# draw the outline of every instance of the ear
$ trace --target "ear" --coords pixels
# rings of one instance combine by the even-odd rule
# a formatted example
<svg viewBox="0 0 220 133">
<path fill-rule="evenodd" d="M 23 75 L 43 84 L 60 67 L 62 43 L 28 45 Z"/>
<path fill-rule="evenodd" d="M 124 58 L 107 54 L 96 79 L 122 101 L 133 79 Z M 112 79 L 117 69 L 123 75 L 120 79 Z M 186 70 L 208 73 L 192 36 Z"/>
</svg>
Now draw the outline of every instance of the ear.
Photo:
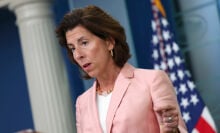
<svg viewBox="0 0 220 133">
<path fill-rule="evenodd" d="M 109 37 L 106 41 L 108 46 L 108 50 L 110 50 L 114 49 L 115 45 L 115 39 L 111 37 Z"/>
</svg>

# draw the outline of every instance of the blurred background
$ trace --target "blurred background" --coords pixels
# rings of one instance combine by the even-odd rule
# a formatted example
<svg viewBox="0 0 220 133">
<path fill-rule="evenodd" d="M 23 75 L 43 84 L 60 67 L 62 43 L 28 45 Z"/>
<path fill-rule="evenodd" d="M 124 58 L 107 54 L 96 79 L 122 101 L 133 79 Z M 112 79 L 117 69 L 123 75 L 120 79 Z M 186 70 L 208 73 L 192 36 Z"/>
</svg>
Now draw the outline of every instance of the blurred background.
<svg viewBox="0 0 220 133">
<path fill-rule="evenodd" d="M 32 45 L 31 40 L 35 40 L 35 38 L 25 38 L 25 26 L 23 17 L 28 15 L 22 12 L 31 13 L 33 9 L 34 11 L 44 12 L 44 10 L 29 8 L 22 9 L 21 6 L 39 2 L 46 2 L 50 14 L 53 14 L 47 25 L 58 25 L 64 14 L 72 9 L 89 5 L 96 5 L 101 7 L 118 20 L 125 29 L 132 56 L 129 62 L 138 67 L 152 69 L 153 67 L 151 59 L 150 45 L 151 39 L 151 18 L 152 16 L 150 0 L 139 0 L 137 1 L 125 0 L 55 0 L 51 1 L 47 0 L 0 0 L 0 107 L 0 133 L 10 133 L 25 129 L 35 129 L 33 114 L 33 108 L 30 99 L 34 95 L 34 91 L 30 89 L 36 79 L 30 78 L 36 71 L 30 68 L 30 63 L 26 62 L 32 54 L 36 54 L 34 48 L 33 44 L 37 44 L 36 40 Z M 169 22 L 171 30 L 185 60 L 185 64 L 187 68 L 191 73 L 199 93 L 207 106 L 216 124 L 218 131 L 220 131 L 220 105 L 219 101 L 220 87 L 220 26 L 219 18 L 220 12 L 220 0 L 201 0 L 197 1 L 181 0 L 161 0 L 166 12 L 166 16 Z M 90 86 L 93 81 L 85 81 L 81 79 L 80 72 L 77 67 L 68 60 L 65 50 L 59 46 L 57 40 L 54 39 L 56 47 L 61 51 L 61 60 L 64 60 L 64 69 L 67 74 L 67 87 L 69 91 L 73 113 L 75 112 L 74 108 L 76 98 Z M 47 53 L 53 52 L 53 50 L 48 52 L 43 49 L 42 52 L 38 52 L 39 56 L 44 56 L 41 58 L 47 58 Z M 51 31 L 54 34 L 55 27 L 52 26 Z M 43 33 L 44 28 L 38 30 Z M 31 21 L 25 24 L 31 24 Z M 55 65 L 62 65 L 62 61 L 60 64 Z M 36 86 L 39 85 L 35 82 Z M 55 38 L 49 36 L 49 38 Z M 42 41 L 41 38 L 37 38 Z"/>
</svg>

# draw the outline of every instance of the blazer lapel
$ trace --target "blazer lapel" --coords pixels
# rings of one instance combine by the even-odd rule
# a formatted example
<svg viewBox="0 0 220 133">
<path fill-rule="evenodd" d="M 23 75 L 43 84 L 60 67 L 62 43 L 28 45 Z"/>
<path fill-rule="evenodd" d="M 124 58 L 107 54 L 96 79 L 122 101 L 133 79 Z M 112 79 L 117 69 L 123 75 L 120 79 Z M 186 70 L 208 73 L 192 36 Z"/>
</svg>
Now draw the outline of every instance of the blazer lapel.
<svg viewBox="0 0 220 133">
<path fill-rule="evenodd" d="M 112 95 L 110 103 L 108 110 L 107 117 L 107 132 L 110 133 L 114 116 L 126 92 L 126 91 L 130 84 L 130 78 L 134 77 L 133 76 L 134 67 L 128 64 L 125 64 L 118 76 L 115 83 L 114 90 L 112 93 Z"/>
<path fill-rule="evenodd" d="M 92 120 L 95 126 L 96 126 L 97 132 L 98 133 L 102 133 L 102 130 L 99 119 L 97 106 L 96 95 L 96 86 L 97 82 L 95 81 L 93 85 L 91 91 L 92 89 L 91 93 L 92 97 L 91 95 L 92 100 L 91 98 L 90 103 L 90 107 L 92 108 L 90 108 L 92 112 L 91 114 L 93 118 L 93 120 Z"/>
</svg>

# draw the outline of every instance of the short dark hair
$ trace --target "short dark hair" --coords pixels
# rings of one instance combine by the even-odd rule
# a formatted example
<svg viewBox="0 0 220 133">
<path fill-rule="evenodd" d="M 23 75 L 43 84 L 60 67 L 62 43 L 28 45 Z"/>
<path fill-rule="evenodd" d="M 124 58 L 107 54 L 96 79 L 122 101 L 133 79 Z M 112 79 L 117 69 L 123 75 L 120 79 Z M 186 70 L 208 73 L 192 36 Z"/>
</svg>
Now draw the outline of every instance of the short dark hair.
<svg viewBox="0 0 220 133">
<path fill-rule="evenodd" d="M 114 39 L 115 43 L 115 45 L 113 51 L 113 59 L 116 65 L 121 68 L 127 61 L 130 57 L 131 56 L 130 54 L 128 45 L 126 41 L 126 35 L 124 29 L 120 24 L 120 23 L 99 7 L 92 5 L 90 5 L 83 8 L 78 8 L 69 12 L 69 13 L 65 14 L 62 20 L 58 26 L 56 30 L 56 34 L 60 44 L 66 48 L 68 53 L 68 55 L 72 62 L 76 63 L 76 62 L 73 57 L 72 54 L 71 50 L 68 48 L 66 40 L 66 32 L 73 29 L 77 26 L 79 25 L 84 27 L 85 28 L 93 34 L 100 38 L 104 40 L 110 39 Z"/>
</svg>

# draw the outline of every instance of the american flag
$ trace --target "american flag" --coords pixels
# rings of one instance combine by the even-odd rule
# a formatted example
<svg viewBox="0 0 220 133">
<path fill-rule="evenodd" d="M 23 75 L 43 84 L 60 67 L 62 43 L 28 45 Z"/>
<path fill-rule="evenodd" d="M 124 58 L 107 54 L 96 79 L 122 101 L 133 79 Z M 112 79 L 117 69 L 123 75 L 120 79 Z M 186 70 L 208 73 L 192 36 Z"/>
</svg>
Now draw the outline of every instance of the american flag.
<svg viewBox="0 0 220 133">
<path fill-rule="evenodd" d="M 152 18 L 151 22 L 152 32 L 151 49 L 152 47 L 152 57 L 154 69 L 161 69 L 167 72 L 174 86 L 176 92 L 182 115 L 187 127 L 189 133 L 217 133 L 216 128 L 213 120 L 207 107 L 204 103 L 198 92 L 194 83 L 192 80 L 190 73 L 186 68 L 184 64 L 184 60 L 181 54 L 180 49 L 178 45 L 174 40 L 174 36 L 171 31 L 167 20 L 165 16 L 165 12 L 161 3 L 160 0 L 152 0 Z"/>
</svg>

